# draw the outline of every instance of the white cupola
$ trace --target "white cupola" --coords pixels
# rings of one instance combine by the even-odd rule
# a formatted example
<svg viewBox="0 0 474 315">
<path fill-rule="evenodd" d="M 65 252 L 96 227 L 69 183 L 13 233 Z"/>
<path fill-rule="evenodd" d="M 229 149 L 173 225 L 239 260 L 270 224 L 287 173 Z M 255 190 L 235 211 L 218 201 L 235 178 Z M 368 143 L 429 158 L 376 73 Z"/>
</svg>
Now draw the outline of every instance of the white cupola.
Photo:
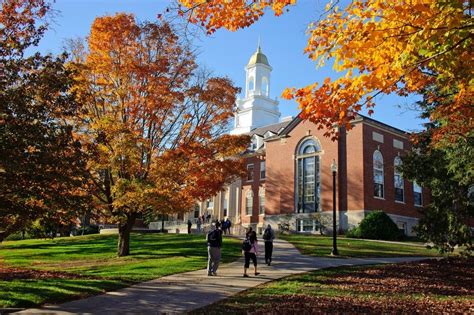
<svg viewBox="0 0 474 315">
<path fill-rule="evenodd" d="M 234 127 L 230 134 L 241 134 L 249 132 L 256 128 L 278 123 L 281 115 L 278 108 L 278 100 L 270 98 L 270 78 L 272 67 L 269 65 L 267 57 L 262 52 L 259 43 L 256 51 L 251 57 L 245 69 L 246 73 L 245 98 L 237 100 Z"/>
</svg>

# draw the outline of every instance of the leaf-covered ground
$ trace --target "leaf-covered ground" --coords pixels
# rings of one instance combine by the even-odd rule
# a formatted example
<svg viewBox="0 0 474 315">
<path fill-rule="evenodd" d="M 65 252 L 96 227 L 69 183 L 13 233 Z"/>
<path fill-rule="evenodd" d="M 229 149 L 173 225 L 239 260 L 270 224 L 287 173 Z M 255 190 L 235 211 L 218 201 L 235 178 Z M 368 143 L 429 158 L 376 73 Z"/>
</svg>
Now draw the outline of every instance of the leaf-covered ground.
<svg viewBox="0 0 474 315">
<path fill-rule="evenodd" d="M 370 313 L 374 314 L 387 313 L 445 313 L 474 314 L 474 259 L 466 260 L 457 258 L 448 260 L 427 260 L 422 262 L 367 267 L 343 267 L 317 271 L 301 275 L 293 276 L 263 285 L 194 312 L 198 314 L 216 314 L 224 312 L 238 314 L 307 314 L 334 313 Z"/>
</svg>

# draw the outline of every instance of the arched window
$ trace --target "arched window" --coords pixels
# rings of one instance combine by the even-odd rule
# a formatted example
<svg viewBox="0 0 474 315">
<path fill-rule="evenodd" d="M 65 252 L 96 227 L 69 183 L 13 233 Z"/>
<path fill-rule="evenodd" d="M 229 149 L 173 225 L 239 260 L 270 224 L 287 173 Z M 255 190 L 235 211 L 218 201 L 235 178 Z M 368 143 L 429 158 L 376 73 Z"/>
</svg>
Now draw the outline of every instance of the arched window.
<svg viewBox="0 0 474 315">
<path fill-rule="evenodd" d="M 380 151 L 376 150 L 373 155 L 373 168 L 374 190 L 374 197 L 383 198 L 384 198 L 384 176 L 383 161 L 383 157 Z"/>
<path fill-rule="evenodd" d="M 252 94 L 255 88 L 255 82 L 253 77 L 250 77 L 249 79 L 248 86 L 249 95 L 251 91 L 252 92 Z"/>
<path fill-rule="evenodd" d="M 246 215 L 252 215 L 253 211 L 253 192 L 250 190 L 249 190 L 246 195 Z"/>
<path fill-rule="evenodd" d="M 311 138 L 303 141 L 298 148 L 297 153 L 297 194 L 296 198 L 297 202 L 297 213 L 306 213 L 315 212 L 319 209 L 320 197 L 320 176 L 319 172 L 320 168 L 320 158 L 318 154 L 321 150 L 318 142 L 315 139 Z"/>
<path fill-rule="evenodd" d="M 401 165 L 402 167 L 402 162 L 401 158 L 397 156 L 394 160 L 394 179 L 395 197 L 395 201 L 402 202 L 404 202 L 404 182 L 400 169 Z"/>
<path fill-rule="evenodd" d="M 264 214 L 265 212 L 264 203 L 265 205 L 265 189 L 263 188 L 262 187 L 259 191 L 259 214 Z"/>
<path fill-rule="evenodd" d="M 263 95 L 268 97 L 269 95 L 269 83 L 267 77 L 263 77 L 262 80 L 261 91 Z"/>
</svg>

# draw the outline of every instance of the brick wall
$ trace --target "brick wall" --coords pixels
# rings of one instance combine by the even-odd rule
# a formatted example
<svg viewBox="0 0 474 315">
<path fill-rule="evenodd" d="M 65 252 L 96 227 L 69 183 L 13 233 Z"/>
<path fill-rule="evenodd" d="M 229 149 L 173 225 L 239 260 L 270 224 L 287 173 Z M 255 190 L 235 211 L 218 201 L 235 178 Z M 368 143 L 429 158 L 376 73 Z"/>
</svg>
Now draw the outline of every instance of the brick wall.
<svg viewBox="0 0 474 315">
<path fill-rule="evenodd" d="M 321 145 L 320 164 L 321 195 L 320 199 L 322 211 L 332 211 L 333 204 L 332 197 L 332 179 L 331 164 L 335 158 L 338 164 L 338 194 L 337 207 L 342 211 L 354 212 L 364 210 L 383 210 L 390 214 L 401 216 L 419 217 L 420 207 L 414 207 L 413 192 L 413 184 L 404 179 L 404 203 L 396 202 L 394 192 L 394 160 L 397 155 L 403 156 L 409 150 L 410 145 L 407 135 L 393 128 L 379 124 L 370 120 L 360 120 L 354 123 L 353 127 L 340 142 L 334 142 L 323 136 L 323 130 L 317 130 L 315 125 L 308 121 L 302 121 L 284 138 L 266 141 L 266 152 L 247 157 L 247 164 L 254 164 L 254 181 L 248 182 L 245 177 L 242 181 L 241 215 L 243 224 L 256 223 L 263 223 L 263 216 L 259 216 L 259 189 L 265 187 L 265 213 L 269 215 L 290 214 L 295 213 L 295 198 L 296 150 L 301 142 L 310 137 L 316 138 Z M 378 149 L 382 152 L 384 163 L 384 199 L 374 198 L 373 185 L 373 152 Z M 254 198 L 253 205 L 253 212 L 251 216 L 246 215 L 246 195 L 249 190 L 253 191 Z M 260 164 L 261 160 L 266 160 L 266 180 L 260 180 Z M 429 201 L 429 192 L 423 189 L 423 205 Z"/>
<path fill-rule="evenodd" d="M 395 157 L 405 155 L 410 148 L 410 144 L 408 138 L 400 133 L 392 132 L 369 123 L 363 123 L 363 143 L 364 187 L 365 185 L 364 201 L 366 210 L 383 210 L 388 213 L 404 216 L 419 217 L 418 211 L 420 208 L 414 206 L 413 191 L 413 184 L 404 178 L 404 202 L 395 202 L 394 173 L 394 161 Z M 382 154 L 384 163 L 384 199 L 379 199 L 374 197 L 373 186 L 373 154 L 378 148 Z M 399 141 L 398 143 L 403 143 L 403 149 L 394 147 L 394 140 Z M 383 138 L 383 143 L 379 141 L 374 140 L 374 132 L 376 139 L 381 140 L 380 134 Z M 426 191 L 423 200 L 427 197 Z"/>
</svg>

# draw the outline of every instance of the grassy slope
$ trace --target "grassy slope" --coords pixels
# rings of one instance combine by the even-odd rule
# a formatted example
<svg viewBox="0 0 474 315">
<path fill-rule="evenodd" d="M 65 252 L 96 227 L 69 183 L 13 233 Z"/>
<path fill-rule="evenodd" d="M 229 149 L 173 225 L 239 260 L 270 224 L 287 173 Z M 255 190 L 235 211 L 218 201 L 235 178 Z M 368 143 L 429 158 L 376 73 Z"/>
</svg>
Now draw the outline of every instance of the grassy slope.
<svg viewBox="0 0 474 315">
<path fill-rule="evenodd" d="M 86 279 L 78 279 L 73 276 L 69 279 L 22 279 L 7 281 L 0 281 L 0 307 L 15 307 L 30 306 L 47 302 L 56 302 L 66 300 L 75 297 L 96 294 L 135 283 L 171 274 L 205 268 L 207 261 L 207 250 L 203 235 L 186 235 L 132 234 L 131 247 L 131 256 L 118 258 L 115 253 L 117 241 L 117 235 L 98 235 L 70 238 L 61 238 L 53 240 L 33 240 L 4 242 L 0 248 L 0 260 L 5 267 L 10 267 L 54 271 L 62 271 L 91 277 Z M 240 257 L 240 240 L 230 239 L 224 239 L 224 245 L 222 254 L 223 262 L 232 261 Z"/>
<path fill-rule="evenodd" d="M 432 249 L 428 249 L 421 246 L 403 245 L 361 240 L 347 239 L 343 237 L 338 237 L 337 244 L 339 255 L 347 257 L 385 257 L 408 256 L 438 256 L 437 250 Z M 305 235 L 298 234 L 296 235 L 282 235 L 281 237 L 294 245 L 304 254 L 314 256 L 329 256 L 332 248 L 332 238 L 327 236 Z"/>
</svg>

